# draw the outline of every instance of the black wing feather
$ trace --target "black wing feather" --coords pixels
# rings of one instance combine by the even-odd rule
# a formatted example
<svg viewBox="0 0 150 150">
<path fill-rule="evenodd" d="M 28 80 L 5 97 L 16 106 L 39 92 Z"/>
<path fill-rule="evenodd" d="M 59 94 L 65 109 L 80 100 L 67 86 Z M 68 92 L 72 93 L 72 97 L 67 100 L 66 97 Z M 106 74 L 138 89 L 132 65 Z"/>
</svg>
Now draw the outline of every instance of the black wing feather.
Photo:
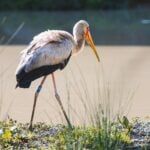
<svg viewBox="0 0 150 150">
<path fill-rule="evenodd" d="M 40 67 L 31 71 L 27 73 L 27 71 L 26 73 L 24 68 L 22 68 L 22 69 L 16 76 L 17 83 L 16 88 L 18 87 L 23 88 L 29 88 L 31 84 L 31 82 L 43 76 L 45 76 L 52 73 L 57 70 L 60 69 L 60 70 L 64 69 L 68 62 L 71 56 L 71 53 L 67 59 L 66 59 L 61 63 L 53 65 L 49 65 Z"/>
</svg>

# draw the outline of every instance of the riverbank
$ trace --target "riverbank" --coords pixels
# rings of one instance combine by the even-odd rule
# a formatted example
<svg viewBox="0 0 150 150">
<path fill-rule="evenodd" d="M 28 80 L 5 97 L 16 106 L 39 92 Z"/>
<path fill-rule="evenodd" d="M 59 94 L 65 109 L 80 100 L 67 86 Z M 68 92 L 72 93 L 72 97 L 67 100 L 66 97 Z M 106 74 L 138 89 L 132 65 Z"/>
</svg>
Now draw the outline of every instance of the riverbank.
<svg viewBox="0 0 150 150">
<path fill-rule="evenodd" d="M 111 107 L 111 114 L 115 115 L 118 113 L 122 113 L 130 118 L 137 117 L 144 117 L 150 115 L 150 100 L 149 102 L 150 96 L 149 92 L 150 86 L 150 68 L 149 70 L 150 62 L 150 54 L 149 47 L 143 46 L 96 46 L 101 59 L 100 64 L 96 59 L 91 50 L 87 45 L 82 53 L 71 58 L 67 66 L 64 70 L 55 72 L 57 87 L 65 108 L 73 124 L 82 125 L 88 122 L 87 111 L 88 109 L 92 113 L 99 102 L 102 105 L 109 103 Z M 20 122 L 29 122 L 33 103 L 33 98 L 35 90 L 41 79 L 34 81 L 29 89 L 15 89 L 16 82 L 15 75 L 15 71 L 20 58 L 20 52 L 27 46 L 0 46 L 0 65 L 1 63 L 0 72 L 0 118 L 4 120 L 8 116 Z M 61 111 L 55 98 L 51 76 L 48 77 L 38 100 L 35 115 L 35 122 L 43 121 L 44 122 L 57 124 L 66 122 L 62 116 Z M 107 92 L 110 93 L 108 98 Z"/>
</svg>

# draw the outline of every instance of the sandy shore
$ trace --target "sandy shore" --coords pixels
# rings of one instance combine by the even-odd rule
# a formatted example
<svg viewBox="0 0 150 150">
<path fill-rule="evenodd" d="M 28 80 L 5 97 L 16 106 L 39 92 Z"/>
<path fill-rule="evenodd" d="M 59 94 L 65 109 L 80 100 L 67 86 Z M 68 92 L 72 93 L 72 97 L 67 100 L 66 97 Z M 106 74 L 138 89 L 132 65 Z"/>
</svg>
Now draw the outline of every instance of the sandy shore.
<svg viewBox="0 0 150 150">
<path fill-rule="evenodd" d="M 59 92 L 66 110 L 68 112 L 72 122 L 78 124 L 83 124 L 87 122 L 95 107 L 99 102 L 103 105 L 109 104 L 114 115 L 118 112 L 128 114 L 129 117 L 140 116 L 138 117 L 150 116 L 150 91 L 149 93 L 150 85 L 150 47 L 138 47 L 134 46 L 130 47 L 126 46 L 97 46 L 97 48 L 101 58 L 101 62 L 99 64 L 89 47 L 86 47 L 82 53 L 76 57 L 72 57 L 67 67 L 62 71 L 58 71 L 55 73 L 58 90 Z M 33 94 L 36 87 L 41 79 L 35 81 L 29 89 L 14 89 L 16 83 L 14 73 L 18 63 L 19 63 L 20 51 L 26 47 L 24 46 L 1 46 L 0 51 L 0 118 L 5 119 L 8 115 L 12 118 L 17 120 L 20 122 L 28 122 L 30 118 L 33 101 Z M 65 122 L 55 98 L 51 80 L 51 76 L 48 77 L 38 101 L 35 117 L 35 121 L 45 121 L 55 123 Z"/>
</svg>

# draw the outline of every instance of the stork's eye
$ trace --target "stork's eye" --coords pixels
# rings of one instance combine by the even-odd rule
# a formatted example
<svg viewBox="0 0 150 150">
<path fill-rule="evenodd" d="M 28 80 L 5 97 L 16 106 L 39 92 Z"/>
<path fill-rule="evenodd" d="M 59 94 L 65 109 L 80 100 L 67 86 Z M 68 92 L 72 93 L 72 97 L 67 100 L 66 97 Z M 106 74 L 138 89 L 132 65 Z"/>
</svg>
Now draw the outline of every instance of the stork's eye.
<svg viewBox="0 0 150 150">
<path fill-rule="evenodd" d="M 90 31 L 89 25 L 87 28 L 88 31 Z"/>
<path fill-rule="evenodd" d="M 90 27 L 86 27 L 86 31 L 85 34 L 88 35 L 90 29 L 88 28 Z"/>
</svg>

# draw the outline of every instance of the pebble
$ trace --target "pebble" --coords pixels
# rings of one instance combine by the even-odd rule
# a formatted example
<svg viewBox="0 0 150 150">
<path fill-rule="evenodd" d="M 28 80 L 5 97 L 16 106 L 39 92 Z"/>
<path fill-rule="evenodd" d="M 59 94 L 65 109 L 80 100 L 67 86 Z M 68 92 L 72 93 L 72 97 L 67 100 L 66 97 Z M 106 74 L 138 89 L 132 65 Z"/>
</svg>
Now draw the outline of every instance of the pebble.
<svg viewBox="0 0 150 150">
<path fill-rule="evenodd" d="M 132 140 L 133 142 L 133 147 L 132 145 L 131 149 L 134 148 L 132 149 L 136 148 L 134 149 L 138 148 L 136 149 L 143 147 L 143 145 L 146 145 L 148 148 L 149 150 L 150 146 L 150 121 L 142 122 L 144 121 L 136 121 L 138 122 L 134 122 L 133 125 L 133 129 L 131 133 Z"/>
</svg>

